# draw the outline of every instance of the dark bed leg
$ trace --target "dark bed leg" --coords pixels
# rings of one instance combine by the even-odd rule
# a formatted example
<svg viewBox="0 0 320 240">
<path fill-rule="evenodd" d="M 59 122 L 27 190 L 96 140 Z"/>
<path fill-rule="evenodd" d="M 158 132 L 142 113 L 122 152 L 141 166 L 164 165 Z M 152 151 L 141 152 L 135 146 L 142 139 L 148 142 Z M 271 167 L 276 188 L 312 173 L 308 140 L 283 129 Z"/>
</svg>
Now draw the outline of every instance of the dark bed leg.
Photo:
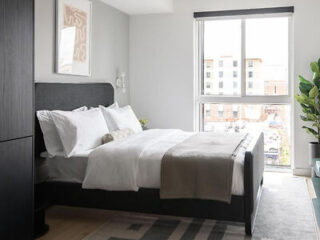
<svg viewBox="0 0 320 240">
<path fill-rule="evenodd" d="M 245 226 L 245 231 L 246 235 L 251 236 L 252 234 L 252 228 L 251 219 L 248 221 L 246 221 Z"/>
</svg>

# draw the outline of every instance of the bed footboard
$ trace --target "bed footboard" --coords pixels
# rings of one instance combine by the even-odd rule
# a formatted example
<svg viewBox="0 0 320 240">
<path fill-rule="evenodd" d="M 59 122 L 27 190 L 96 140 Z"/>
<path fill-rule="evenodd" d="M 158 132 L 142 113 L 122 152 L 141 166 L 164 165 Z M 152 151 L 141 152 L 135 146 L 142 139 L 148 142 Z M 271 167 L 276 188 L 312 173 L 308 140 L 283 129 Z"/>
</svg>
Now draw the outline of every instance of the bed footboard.
<svg viewBox="0 0 320 240">
<path fill-rule="evenodd" d="M 244 200 L 245 206 L 244 205 L 245 212 L 245 230 L 247 235 L 251 235 L 253 231 L 256 214 L 259 201 L 262 189 L 264 166 L 264 137 L 263 132 L 253 139 L 247 150 L 245 155 L 244 172 L 244 180 L 245 202 Z"/>
</svg>

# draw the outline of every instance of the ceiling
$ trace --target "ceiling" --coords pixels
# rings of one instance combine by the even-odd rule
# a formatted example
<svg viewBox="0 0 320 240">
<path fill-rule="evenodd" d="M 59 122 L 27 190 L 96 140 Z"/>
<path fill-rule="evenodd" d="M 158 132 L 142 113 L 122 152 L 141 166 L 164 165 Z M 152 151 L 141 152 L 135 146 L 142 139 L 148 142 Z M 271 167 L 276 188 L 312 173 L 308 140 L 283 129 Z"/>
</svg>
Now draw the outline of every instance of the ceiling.
<svg viewBox="0 0 320 240">
<path fill-rule="evenodd" d="M 111 6 L 130 15 L 148 14 L 163 13 L 168 13 L 173 11 L 173 0 L 102 0 L 102 1 Z"/>
</svg>

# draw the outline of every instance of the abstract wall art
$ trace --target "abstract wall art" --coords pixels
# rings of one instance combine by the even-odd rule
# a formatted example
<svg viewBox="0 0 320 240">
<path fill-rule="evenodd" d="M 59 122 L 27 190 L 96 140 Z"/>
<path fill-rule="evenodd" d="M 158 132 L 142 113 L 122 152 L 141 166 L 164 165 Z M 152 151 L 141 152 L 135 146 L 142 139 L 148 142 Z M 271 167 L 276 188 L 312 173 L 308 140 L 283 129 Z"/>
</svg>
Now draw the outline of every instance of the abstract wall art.
<svg viewBox="0 0 320 240">
<path fill-rule="evenodd" d="M 92 6 L 90 1 L 86 0 L 57 0 L 56 15 L 56 44 L 57 42 L 56 51 L 56 72 L 60 74 L 65 74 L 85 76 L 91 76 L 91 70 L 90 52 L 91 44 L 91 10 Z"/>
</svg>

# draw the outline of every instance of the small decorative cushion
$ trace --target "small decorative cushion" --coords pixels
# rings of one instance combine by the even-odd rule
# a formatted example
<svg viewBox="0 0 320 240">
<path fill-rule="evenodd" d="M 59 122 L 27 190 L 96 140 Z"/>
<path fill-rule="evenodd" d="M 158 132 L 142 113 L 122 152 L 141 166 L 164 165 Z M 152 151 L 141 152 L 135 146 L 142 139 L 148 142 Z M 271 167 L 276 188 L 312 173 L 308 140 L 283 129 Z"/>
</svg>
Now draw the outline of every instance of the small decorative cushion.
<svg viewBox="0 0 320 240">
<path fill-rule="evenodd" d="M 123 139 L 124 138 L 134 134 L 134 131 L 132 129 L 126 128 L 127 129 L 123 129 L 115 131 L 114 131 L 103 136 L 102 140 L 102 144 L 105 144 L 115 140 Z"/>
</svg>

